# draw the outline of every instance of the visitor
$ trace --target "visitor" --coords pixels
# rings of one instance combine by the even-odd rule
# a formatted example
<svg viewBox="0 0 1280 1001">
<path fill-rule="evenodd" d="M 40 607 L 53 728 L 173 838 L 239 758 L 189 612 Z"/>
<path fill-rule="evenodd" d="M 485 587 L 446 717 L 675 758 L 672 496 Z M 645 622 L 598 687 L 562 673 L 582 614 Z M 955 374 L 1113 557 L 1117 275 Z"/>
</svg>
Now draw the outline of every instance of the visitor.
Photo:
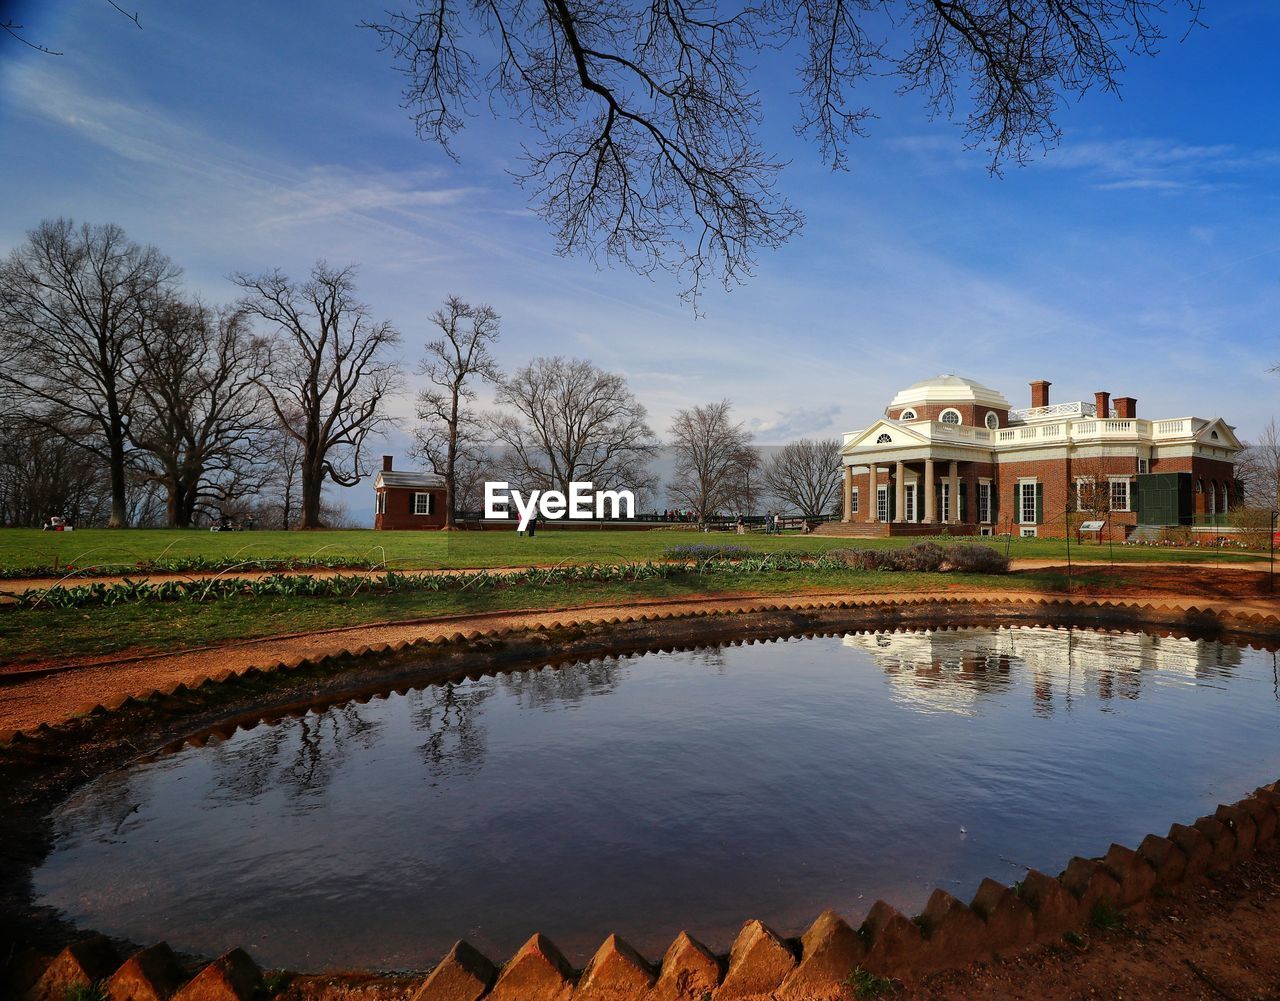
<svg viewBox="0 0 1280 1001">
<path fill-rule="evenodd" d="M 529 538 L 534 538 L 536 534 L 537 524 L 538 520 L 536 514 L 531 516 L 528 522 L 528 531 L 527 533 Z"/>
</svg>

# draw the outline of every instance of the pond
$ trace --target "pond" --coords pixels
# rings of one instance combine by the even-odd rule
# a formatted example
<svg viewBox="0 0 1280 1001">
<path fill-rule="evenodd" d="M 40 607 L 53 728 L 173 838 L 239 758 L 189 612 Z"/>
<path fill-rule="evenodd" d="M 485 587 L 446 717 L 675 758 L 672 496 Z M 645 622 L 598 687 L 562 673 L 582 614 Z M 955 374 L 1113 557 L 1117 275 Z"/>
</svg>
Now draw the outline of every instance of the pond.
<svg viewBox="0 0 1280 1001">
<path fill-rule="evenodd" d="M 55 847 L 33 877 L 37 899 L 87 928 L 209 955 L 241 943 L 263 964 L 307 971 L 339 967 L 426 969 L 461 936 L 500 960 L 538 929 L 580 964 L 612 930 L 656 958 L 681 928 L 724 950 L 742 921 L 756 916 L 785 934 L 797 934 L 827 906 L 858 922 L 878 896 L 913 914 L 938 885 L 967 900 L 984 875 L 1012 883 L 1029 866 L 1056 873 L 1074 854 L 1091 855 L 1197 817 L 1280 776 L 1280 706 L 1274 654 L 1211 641 L 1065 628 L 1015 627 L 853 634 L 626 656 L 496 675 L 330 707 L 145 760 L 87 784 L 55 814 Z"/>
</svg>

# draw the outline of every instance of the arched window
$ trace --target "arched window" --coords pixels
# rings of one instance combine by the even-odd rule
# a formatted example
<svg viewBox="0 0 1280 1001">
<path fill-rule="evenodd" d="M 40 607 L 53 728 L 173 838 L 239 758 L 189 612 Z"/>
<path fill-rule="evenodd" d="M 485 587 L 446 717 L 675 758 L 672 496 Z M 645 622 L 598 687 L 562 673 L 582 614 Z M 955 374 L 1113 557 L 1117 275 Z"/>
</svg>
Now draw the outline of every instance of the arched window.
<svg viewBox="0 0 1280 1001">
<path fill-rule="evenodd" d="M 988 429 L 995 430 L 999 427 L 999 416 L 994 412 L 989 411 L 985 417 L 985 424 Z"/>
<path fill-rule="evenodd" d="M 915 411 L 911 409 L 907 409 L 901 412 L 899 420 L 906 421 L 916 420 L 917 416 Z"/>
<path fill-rule="evenodd" d="M 1211 432 L 1211 438 L 1214 440 L 1219 440 L 1219 433 L 1215 430 Z"/>
<path fill-rule="evenodd" d="M 881 433 L 876 440 L 876 444 L 886 444 L 892 442 L 892 437 L 887 433 Z"/>
<path fill-rule="evenodd" d="M 962 422 L 962 417 L 958 410 L 952 409 L 947 409 L 942 412 L 939 419 L 942 423 L 952 425 L 960 425 Z"/>
</svg>

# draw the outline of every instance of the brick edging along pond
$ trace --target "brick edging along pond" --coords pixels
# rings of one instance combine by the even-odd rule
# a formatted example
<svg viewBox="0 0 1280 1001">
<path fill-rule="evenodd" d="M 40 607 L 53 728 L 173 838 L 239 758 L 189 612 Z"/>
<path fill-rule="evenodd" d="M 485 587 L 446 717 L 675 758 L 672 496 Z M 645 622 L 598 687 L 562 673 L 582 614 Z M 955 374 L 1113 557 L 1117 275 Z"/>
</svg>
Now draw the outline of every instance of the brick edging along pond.
<svg viewBox="0 0 1280 1001">
<path fill-rule="evenodd" d="M 939 888 L 920 915 L 910 919 L 878 900 L 857 929 L 828 910 L 799 939 L 785 939 L 759 921 L 746 922 L 727 956 L 717 956 L 687 933 L 681 933 L 658 963 L 651 963 L 616 936 L 609 936 L 582 972 L 576 971 L 547 937 L 537 934 L 501 965 L 461 941 L 411 993 L 415 1001 L 740 1001 L 818 1001 L 847 997 L 843 985 L 854 969 L 905 980 L 1058 939 L 1109 910 L 1140 906 L 1158 891 L 1234 861 L 1275 838 L 1280 818 L 1280 794 L 1272 784 L 1187 826 L 1175 823 L 1166 836 L 1150 834 L 1135 850 L 1114 844 L 1101 859 L 1074 859 L 1058 877 L 1031 871 L 1013 888 L 985 879 L 968 905 Z M 369 656 L 428 646 L 444 655 L 519 637 L 578 659 L 591 644 L 583 631 L 601 627 L 612 636 L 647 623 L 662 623 L 661 636 L 723 633 L 728 615 L 785 614 L 818 624 L 834 612 L 847 624 L 853 611 L 864 629 L 938 624 L 939 612 L 1047 622 L 1136 623 L 1194 627 L 1224 634 L 1278 637 L 1278 618 L 1110 601 L 956 599 L 861 600 L 751 604 L 737 612 L 722 610 L 562 621 L 516 630 L 475 631 L 381 648 L 335 651 L 327 656 L 213 675 L 195 685 L 154 692 L 145 704 L 151 711 L 236 680 L 268 680 L 273 673 L 335 668 Z M 159 944 L 140 951 L 123 964 L 107 940 L 90 935 L 63 949 L 25 992 L 30 1001 L 62 1001 L 72 983 L 101 981 L 111 1001 L 173 997 L 175 1001 L 244 1001 L 261 996 L 262 974 L 247 955 L 237 948 L 206 966 L 190 981 L 167 946 Z M 85 707 L 86 718 L 31 734 L 3 734 L 12 751 L 52 752 L 69 733 L 142 702 L 123 698 L 115 704 Z M 500 658 L 505 662 L 521 656 L 518 642 Z M 717 619 L 720 630 L 698 620 Z"/>
<path fill-rule="evenodd" d="M 968 905 L 937 888 L 920 915 L 909 919 L 882 900 L 875 903 L 856 930 L 831 910 L 820 915 L 799 939 L 785 939 L 756 919 L 744 924 L 727 956 L 716 955 L 686 932 L 681 932 L 658 963 L 650 963 L 617 935 L 610 935 L 582 971 L 575 971 L 550 939 L 535 933 L 506 963 L 498 964 L 460 940 L 423 981 L 410 986 L 413 1001 L 804 1001 L 845 999 L 848 979 L 855 970 L 905 980 L 1055 941 L 1104 915 L 1143 905 L 1160 891 L 1228 865 L 1275 839 L 1280 819 L 1280 793 L 1274 783 L 1187 826 L 1174 824 L 1166 836 L 1149 834 L 1135 850 L 1114 843 L 1101 859 L 1074 858 L 1058 877 L 1031 870 L 1013 888 L 985 878 Z M 24 991 L 25 1001 L 63 1001 L 76 984 L 99 983 L 110 1001 L 171 998 L 175 1001 L 251 1001 L 264 995 L 263 974 L 243 950 L 232 949 L 189 979 L 168 946 L 162 943 L 140 950 L 123 963 L 109 940 L 92 935 L 64 948 Z M 283 996 L 310 997 L 305 976 L 283 991 Z M 319 994 L 340 989 L 343 978 L 326 977 Z M 358 989 L 364 978 L 351 976 L 351 986 Z"/>
</svg>

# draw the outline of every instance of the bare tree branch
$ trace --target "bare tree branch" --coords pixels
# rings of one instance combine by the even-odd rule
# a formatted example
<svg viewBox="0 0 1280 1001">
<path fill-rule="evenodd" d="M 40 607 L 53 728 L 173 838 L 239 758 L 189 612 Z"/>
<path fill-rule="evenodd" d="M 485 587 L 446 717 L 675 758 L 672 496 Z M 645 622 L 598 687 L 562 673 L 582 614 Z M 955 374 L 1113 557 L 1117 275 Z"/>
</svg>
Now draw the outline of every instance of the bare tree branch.
<svg viewBox="0 0 1280 1001">
<path fill-rule="evenodd" d="M 896 78 L 902 93 L 919 92 L 932 114 L 964 120 L 968 145 L 987 147 L 993 172 L 1056 144 L 1061 136 L 1054 116 L 1061 103 L 1095 89 L 1117 92 L 1126 55 L 1155 55 L 1175 8 L 1185 12 L 1188 28 L 1199 23 L 1201 0 L 751 0 L 723 10 L 716 0 L 480 0 L 464 7 L 447 0 L 418 0 L 369 26 L 405 77 L 404 98 L 420 134 L 452 152 L 451 141 L 484 97 L 492 113 L 513 116 L 533 133 L 517 177 L 556 236 L 558 250 L 627 265 L 646 275 L 663 268 L 678 274 L 692 297 L 712 278 L 729 285 L 750 275 L 758 251 L 779 247 L 801 228 L 803 217 L 774 187 L 783 164 L 760 144 L 761 103 L 752 83 L 755 59 L 769 49 L 792 54 L 800 83 L 797 133 L 813 137 L 824 160 L 837 169 L 846 165 L 849 143 L 864 132 L 872 110 L 854 99 L 857 86 L 878 75 Z"/>
</svg>

